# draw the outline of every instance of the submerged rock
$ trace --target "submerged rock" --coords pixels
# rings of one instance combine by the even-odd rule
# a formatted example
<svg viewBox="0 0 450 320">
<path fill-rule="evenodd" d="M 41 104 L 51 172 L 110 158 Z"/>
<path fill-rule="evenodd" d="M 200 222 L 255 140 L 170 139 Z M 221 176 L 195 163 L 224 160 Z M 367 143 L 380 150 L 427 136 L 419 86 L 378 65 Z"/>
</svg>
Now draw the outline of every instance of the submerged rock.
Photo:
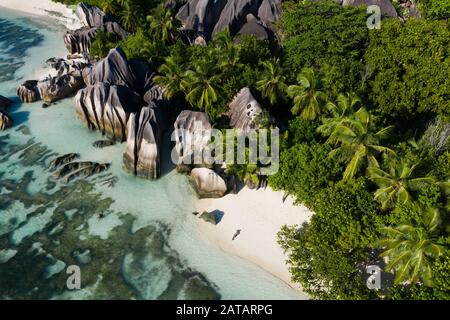
<svg viewBox="0 0 450 320">
<path fill-rule="evenodd" d="M 249 88 L 245 87 L 246 88 L 241 89 L 237 95 L 233 99 L 229 106 L 228 116 L 230 117 L 230 126 L 233 128 L 245 131 L 259 127 L 255 120 L 258 114 L 262 112 L 262 109 L 259 103 L 253 96 Z"/>
<path fill-rule="evenodd" d="M 49 166 L 50 169 L 55 169 L 61 166 L 62 165 L 69 163 L 73 161 L 79 157 L 79 154 L 75 153 L 67 153 L 69 154 L 64 154 L 66 155 L 59 156 L 53 160 L 51 162 Z"/>
<path fill-rule="evenodd" d="M 36 80 L 27 80 L 22 84 L 18 87 L 17 92 L 18 97 L 20 98 L 22 102 L 29 103 L 37 101 L 41 98 L 40 97 L 38 86 L 38 81 Z"/>
<path fill-rule="evenodd" d="M 89 161 L 84 161 L 82 162 L 70 162 L 65 164 L 57 171 L 53 175 L 54 178 L 59 179 L 64 178 L 65 183 L 69 182 L 78 177 L 89 177 L 95 174 L 97 174 L 109 169 L 110 165 L 109 163 L 102 164 Z"/>
<path fill-rule="evenodd" d="M 141 104 L 141 97 L 136 93 L 127 87 L 118 85 L 111 85 L 107 83 L 98 83 L 94 85 L 90 85 L 79 91 L 75 97 L 76 111 L 78 118 L 84 122 L 90 129 L 99 130 L 110 139 L 114 141 L 122 141 L 126 140 L 127 134 L 127 123 L 131 113 L 135 113 L 139 111 Z"/>
<path fill-rule="evenodd" d="M 151 102 L 149 106 L 142 108 L 140 112 L 131 114 L 128 123 L 128 136 L 125 151 L 123 155 L 123 168 L 127 171 L 139 177 L 147 179 L 158 179 L 160 176 L 160 147 L 162 130 L 161 125 L 162 120 L 157 106 Z"/>
<path fill-rule="evenodd" d="M 83 168 L 86 167 L 94 165 L 94 162 L 88 161 L 85 161 L 81 162 L 68 162 L 63 165 L 60 169 L 53 174 L 53 178 L 59 179 L 65 176 L 70 173 Z"/>
<path fill-rule="evenodd" d="M 110 146 L 115 145 L 115 141 L 109 140 L 98 140 L 100 141 L 96 141 L 93 143 L 93 147 L 98 148 L 104 148 Z"/>
<path fill-rule="evenodd" d="M 0 111 L 3 110 L 5 110 L 12 105 L 13 102 L 9 99 L 0 95 Z"/>
<path fill-rule="evenodd" d="M 353 6 L 365 6 L 376 5 L 380 7 L 381 12 L 383 16 L 392 17 L 398 17 L 398 15 L 395 9 L 390 0 L 343 0 L 342 5 L 344 6 L 348 5 Z"/>
<path fill-rule="evenodd" d="M 217 173 L 210 169 L 206 168 L 194 168 L 191 172 L 189 179 L 197 193 L 200 198 L 216 198 L 221 197 L 227 192 L 227 187 L 225 181 Z"/>
<path fill-rule="evenodd" d="M 98 174 L 107 170 L 110 168 L 110 164 L 106 163 L 104 164 L 96 163 L 92 163 L 94 164 L 88 166 L 84 166 L 77 170 L 67 175 L 64 180 L 67 183 L 78 177 L 90 177 L 96 174 Z"/>
<path fill-rule="evenodd" d="M 197 162 L 202 161 L 195 156 L 197 155 L 201 157 L 203 150 L 207 145 L 211 137 L 211 125 L 210 120 L 207 114 L 203 112 L 196 112 L 188 110 L 183 110 L 177 118 L 174 124 L 175 149 L 178 156 L 178 166 L 196 164 L 202 164 Z"/>
<path fill-rule="evenodd" d="M 12 127 L 13 125 L 13 119 L 7 115 L 4 111 L 0 110 L 0 130 L 4 130 Z"/>
</svg>

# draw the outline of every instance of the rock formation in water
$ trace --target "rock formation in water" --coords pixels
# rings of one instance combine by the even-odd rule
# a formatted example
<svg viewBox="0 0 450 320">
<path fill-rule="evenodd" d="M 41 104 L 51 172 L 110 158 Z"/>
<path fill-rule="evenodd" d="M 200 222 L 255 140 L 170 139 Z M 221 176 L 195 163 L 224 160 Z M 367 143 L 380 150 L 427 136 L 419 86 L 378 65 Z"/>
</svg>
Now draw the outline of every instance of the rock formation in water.
<svg viewBox="0 0 450 320">
<path fill-rule="evenodd" d="M 103 148 L 115 145 L 115 141 L 109 140 L 97 140 L 99 141 L 95 141 L 92 145 L 96 148 Z"/>
<path fill-rule="evenodd" d="M 390 0 L 343 0 L 342 5 L 359 6 L 365 6 L 376 5 L 380 7 L 381 12 L 383 16 L 390 17 L 398 17 L 398 15 L 395 9 Z"/>
<path fill-rule="evenodd" d="M 217 173 L 210 169 L 206 168 L 194 168 L 191 172 L 189 179 L 197 193 L 200 198 L 214 198 L 221 197 L 227 192 L 227 187 L 225 182 Z"/>
<path fill-rule="evenodd" d="M 80 89 L 84 86 L 83 78 L 80 70 L 78 70 L 69 72 L 60 76 L 53 77 L 49 77 L 43 80 L 38 82 L 38 88 L 41 99 L 46 103 L 50 103 L 73 95 Z"/>
<path fill-rule="evenodd" d="M 75 97 L 76 111 L 77 115 L 90 129 L 99 130 L 110 139 L 116 141 L 122 141 L 126 140 L 127 134 L 127 123 L 131 113 L 137 113 L 141 106 L 141 97 L 136 93 L 127 87 L 119 85 L 110 85 L 109 83 L 101 82 L 93 85 L 89 85 L 85 88 L 79 91 Z"/>
<path fill-rule="evenodd" d="M 5 112 L 0 109 L 0 130 L 4 130 L 9 128 L 13 126 L 13 119 L 6 114 L 6 112 Z"/>
<path fill-rule="evenodd" d="M 109 169 L 110 168 L 110 164 L 106 163 L 100 164 L 102 163 L 93 163 L 92 165 L 86 166 L 83 167 L 79 169 L 68 174 L 63 180 L 67 183 L 78 177 L 84 177 L 86 178 L 103 172 Z"/>
<path fill-rule="evenodd" d="M 211 138 L 211 125 L 210 120 L 207 114 L 203 112 L 196 112 L 188 110 L 183 110 L 177 118 L 174 124 L 175 149 L 178 157 L 178 169 L 181 171 L 189 171 L 189 167 L 194 164 L 200 165 L 202 153 Z"/>
<path fill-rule="evenodd" d="M 52 170 L 56 169 L 61 166 L 65 164 L 69 163 L 73 161 L 79 157 L 79 154 L 75 153 L 69 153 L 61 156 L 59 156 L 51 161 L 49 167 Z"/>
<path fill-rule="evenodd" d="M 246 87 L 240 90 L 239 92 L 233 99 L 229 106 L 228 115 L 230 119 L 230 127 L 241 130 L 246 131 L 250 129 L 254 129 L 258 127 L 258 125 L 255 120 L 258 114 L 262 112 L 262 108 L 258 102 L 253 96 L 249 88 Z"/>
<path fill-rule="evenodd" d="M 67 162 L 62 165 L 52 176 L 56 179 L 63 179 L 67 183 L 78 177 L 84 177 L 86 178 L 100 173 L 109 169 L 110 164 L 106 163 L 99 163 L 88 161 L 84 161 L 80 162 Z M 67 159 L 71 158 L 70 154 L 65 156 L 59 157 L 53 161 L 55 161 L 62 159 L 68 160 Z"/>
<path fill-rule="evenodd" d="M 50 75 L 41 81 L 33 80 L 29 80 L 18 87 L 17 94 L 23 102 L 33 102 L 42 99 L 46 105 L 58 100 L 74 95 L 78 90 L 84 86 L 84 82 L 81 70 L 87 65 L 81 62 L 72 62 L 62 59 L 51 58 L 47 62 L 48 65 L 56 70 L 56 75 L 52 76 Z"/>
<path fill-rule="evenodd" d="M 159 108 L 152 102 L 149 105 L 141 109 L 139 113 L 131 113 L 128 123 L 128 134 L 125 151 L 123 155 L 123 168 L 127 171 L 139 177 L 147 179 L 158 179 L 160 176 L 160 146 L 163 127 L 162 120 Z"/>
<path fill-rule="evenodd" d="M 18 97 L 22 100 L 20 101 L 28 103 L 34 102 L 40 100 L 40 96 L 38 86 L 38 81 L 36 80 L 27 80 L 17 88 L 17 93 Z"/>
</svg>

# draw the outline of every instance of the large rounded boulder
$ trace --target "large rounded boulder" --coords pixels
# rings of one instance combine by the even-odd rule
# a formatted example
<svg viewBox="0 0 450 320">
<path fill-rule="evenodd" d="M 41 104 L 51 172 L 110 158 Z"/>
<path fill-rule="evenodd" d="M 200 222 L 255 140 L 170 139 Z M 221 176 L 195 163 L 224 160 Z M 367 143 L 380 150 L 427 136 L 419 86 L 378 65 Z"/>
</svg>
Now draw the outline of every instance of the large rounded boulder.
<svg viewBox="0 0 450 320">
<path fill-rule="evenodd" d="M 223 178 L 211 169 L 205 168 L 194 168 L 191 172 L 189 180 L 193 186 L 197 193 L 200 198 L 216 198 L 224 196 L 227 190 L 226 184 Z"/>
</svg>

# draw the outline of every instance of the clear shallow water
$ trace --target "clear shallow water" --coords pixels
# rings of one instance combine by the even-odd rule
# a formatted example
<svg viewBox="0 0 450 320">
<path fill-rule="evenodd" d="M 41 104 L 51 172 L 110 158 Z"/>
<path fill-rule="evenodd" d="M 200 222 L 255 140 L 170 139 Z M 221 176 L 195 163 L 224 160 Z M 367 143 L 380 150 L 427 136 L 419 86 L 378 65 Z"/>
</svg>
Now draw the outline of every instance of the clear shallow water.
<svg viewBox="0 0 450 320">
<path fill-rule="evenodd" d="M 62 55 L 65 51 L 62 39 L 62 29 L 40 19 L 26 18 L 0 8 L 0 94 L 14 99 L 15 103 L 9 112 L 16 123 L 12 129 L 0 133 L 0 299 L 16 298 L 65 299 L 71 298 L 168 299 L 198 298 L 203 299 L 300 299 L 301 295 L 276 278 L 250 263 L 224 253 L 213 245 L 202 240 L 191 213 L 194 197 L 185 177 L 175 173 L 169 164 L 163 167 L 164 176 L 158 181 L 139 180 L 121 170 L 123 143 L 104 149 L 94 149 L 91 143 L 102 138 L 99 133 L 90 131 L 76 119 L 72 99 L 66 99 L 46 109 L 41 108 L 41 103 L 21 104 L 15 96 L 15 89 L 21 80 L 33 78 L 42 73 L 43 62 L 49 57 Z M 67 184 L 53 180 L 47 167 L 52 157 L 69 152 L 78 152 L 85 161 L 110 162 L 112 166 L 108 172 L 89 179 L 78 179 Z M 82 290 L 76 291 L 66 290 L 66 267 L 73 264 L 80 265 Z M 102 183 L 113 176 L 118 179 L 112 188 Z M 99 213 L 106 213 L 105 218 L 99 219 Z"/>
</svg>

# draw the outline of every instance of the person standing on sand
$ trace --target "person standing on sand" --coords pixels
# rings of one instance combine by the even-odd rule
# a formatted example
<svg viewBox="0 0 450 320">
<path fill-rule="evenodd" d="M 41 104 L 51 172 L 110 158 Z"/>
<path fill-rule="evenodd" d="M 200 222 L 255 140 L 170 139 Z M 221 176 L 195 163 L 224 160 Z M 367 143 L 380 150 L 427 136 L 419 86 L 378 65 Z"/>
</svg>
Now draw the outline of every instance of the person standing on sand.
<svg viewBox="0 0 450 320">
<path fill-rule="evenodd" d="M 234 239 L 240 234 L 241 230 L 239 228 L 234 235 L 232 239 L 232 240 L 236 240 Z"/>
</svg>

